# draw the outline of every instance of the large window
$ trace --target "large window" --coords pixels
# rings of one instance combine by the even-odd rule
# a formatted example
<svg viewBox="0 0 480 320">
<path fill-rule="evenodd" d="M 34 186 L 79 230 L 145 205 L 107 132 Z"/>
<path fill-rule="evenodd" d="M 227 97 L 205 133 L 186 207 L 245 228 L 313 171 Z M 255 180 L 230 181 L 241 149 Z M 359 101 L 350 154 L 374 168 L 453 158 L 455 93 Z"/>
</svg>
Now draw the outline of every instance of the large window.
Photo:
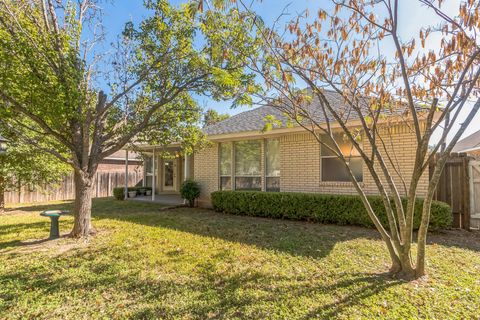
<svg viewBox="0 0 480 320">
<path fill-rule="evenodd" d="M 262 145 L 261 140 L 255 140 L 221 143 L 219 147 L 219 164 L 220 186 L 220 190 L 262 190 L 262 175 L 265 174 L 266 191 L 280 191 L 280 168 L 279 141 L 275 139 L 270 140 L 265 140 L 265 170 L 262 170 Z"/>
<path fill-rule="evenodd" d="M 219 152 L 220 154 L 220 190 L 232 190 L 232 143 L 221 143 Z"/>
<path fill-rule="evenodd" d="M 235 190 L 261 190 L 261 142 L 257 140 L 252 140 L 250 141 L 245 141 L 235 142 L 234 148 L 235 164 Z"/>
<path fill-rule="evenodd" d="M 266 191 L 276 192 L 280 192 L 280 144 L 278 139 L 269 139 L 265 141 L 265 167 Z"/>
<path fill-rule="evenodd" d="M 342 161 L 327 147 L 321 145 L 321 167 L 322 181 L 351 181 L 349 174 Z M 347 160 L 350 168 L 354 174 L 356 180 L 360 182 L 363 181 L 363 162 L 359 153 L 348 139 L 347 137 L 344 137 L 343 133 L 334 134 L 334 138 L 339 146 L 342 153 Z M 322 141 L 333 148 L 334 145 L 330 138 L 325 136 Z"/>
</svg>

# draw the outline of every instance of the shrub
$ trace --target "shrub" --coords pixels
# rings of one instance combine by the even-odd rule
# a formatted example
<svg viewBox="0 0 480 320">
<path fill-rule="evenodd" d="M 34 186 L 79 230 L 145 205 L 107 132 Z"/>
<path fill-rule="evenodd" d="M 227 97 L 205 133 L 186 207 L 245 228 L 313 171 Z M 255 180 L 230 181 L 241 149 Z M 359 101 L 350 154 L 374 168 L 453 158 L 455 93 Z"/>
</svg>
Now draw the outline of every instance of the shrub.
<svg viewBox="0 0 480 320">
<path fill-rule="evenodd" d="M 123 187 L 118 187 L 113 189 L 113 195 L 116 200 L 124 200 L 124 196 L 125 188 Z M 141 194 L 140 191 L 141 190 L 152 190 L 152 188 L 150 187 L 128 187 L 128 191 L 137 191 L 137 193 Z"/>
<path fill-rule="evenodd" d="M 181 195 L 184 200 L 185 198 L 188 202 L 189 200 L 189 205 L 190 207 L 194 207 L 195 201 L 200 195 L 200 187 L 199 183 L 193 180 L 187 180 L 182 183 L 180 190 Z"/>
<path fill-rule="evenodd" d="M 274 193 L 243 191 L 215 191 L 211 196 L 213 208 L 217 211 L 232 214 L 284 219 L 303 220 L 312 221 L 329 224 L 354 225 L 370 227 L 374 226 L 364 207 L 360 197 L 356 195 L 338 195 L 295 193 Z M 434 200 L 432 205 L 429 229 L 436 230 L 450 227 L 452 222 L 451 210 L 448 204 Z M 383 225 L 388 227 L 387 215 L 380 196 L 368 196 L 371 204 Z M 414 228 L 419 229 L 423 199 L 417 199 L 415 206 Z M 402 199 L 404 207 L 406 205 L 407 199 Z"/>
</svg>

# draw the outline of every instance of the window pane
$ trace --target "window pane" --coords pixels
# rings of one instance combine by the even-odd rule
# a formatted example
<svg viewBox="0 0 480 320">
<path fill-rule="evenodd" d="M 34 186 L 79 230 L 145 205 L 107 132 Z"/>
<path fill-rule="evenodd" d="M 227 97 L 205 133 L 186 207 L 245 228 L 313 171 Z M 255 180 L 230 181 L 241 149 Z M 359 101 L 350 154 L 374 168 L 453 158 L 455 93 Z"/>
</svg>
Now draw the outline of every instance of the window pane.
<svg viewBox="0 0 480 320">
<path fill-rule="evenodd" d="M 266 176 L 275 177 L 280 177 L 280 145 L 279 140 L 275 139 L 270 139 L 266 141 L 265 155 L 266 161 Z"/>
<path fill-rule="evenodd" d="M 261 174 L 261 146 L 260 141 L 242 141 L 235 143 L 235 174 L 242 176 L 253 176 Z"/>
<path fill-rule="evenodd" d="M 339 158 L 322 158 L 322 181 L 351 181 L 350 177 L 347 170 L 344 166 L 342 162 Z M 350 167 L 354 174 L 357 181 L 363 182 L 362 159 L 357 157 L 350 159 Z"/>
<path fill-rule="evenodd" d="M 266 191 L 269 192 L 280 192 L 280 178 L 278 177 L 267 177 L 266 180 Z"/>
<path fill-rule="evenodd" d="M 238 190 L 247 190 L 260 191 L 261 189 L 261 178 L 259 177 L 236 177 L 235 180 L 235 189 Z"/>
<path fill-rule="evenodd" d="M 153 185 L 153 176 L 146 176 L 145 179 L 146 179 L 145 182 L 146 187 L 152 187 Z"/>
<path fill-rule="evenodd" d="M 144 160 L 145 170 L 146 173 L 153 174 L 153 165 L 152 156 L 146 156 Z"/>
<path fill-rule="evenodd" d="M 358 157 L 350 159 L 350 167 L 353 172 L 355 177 L 357 181 L 362 182 L 363 180 L 363 162 L 362 158 L 359 158 Z"/>
<path fill-rule="evenodd" d="M 220 190 L 232 190 L 231 177 L 221 177 L 220 180 Z"/>
<path fill-rule="evenodd" d="M 345 136 L 344 133 L 336 133 L 332 135 L 339 146 L 341 151 L 343 155 L 348 156 L 360 156 L 359 152 L 354 148 L 348 137 Z M 321 156 L 334 156 L 336 155 L 325 146 L 321 146 Z M 322 136 L 322 141 L 334 149 L 334 144 L 327 135 Z"/>
<path fill-rule="evenodd" d="M 232 157 L 232 143 L 221 143 L 220 146 L 220 175 L 231 175 Z"/>
</svg>

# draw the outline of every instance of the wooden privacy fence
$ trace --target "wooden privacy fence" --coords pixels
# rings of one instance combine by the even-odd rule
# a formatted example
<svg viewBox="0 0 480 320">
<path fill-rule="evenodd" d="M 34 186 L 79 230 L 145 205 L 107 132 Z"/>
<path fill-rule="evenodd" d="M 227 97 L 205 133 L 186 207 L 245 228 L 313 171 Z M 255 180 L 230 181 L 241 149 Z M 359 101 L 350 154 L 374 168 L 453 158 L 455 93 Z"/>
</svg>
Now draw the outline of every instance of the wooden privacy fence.
<svg viewBox="0 0 480 320">
<path fill-rule="evenodd" d="M 75 195 L 73 173 L 67 176 L 58 184 L 53 186 L 49 185 L 43 186 L 39 188 L 31 189 L 27 187 L 23 187 L 19 190 L 5 193 L 5 198 L 6 204 L 14 204 L 53 201 L 66 200 L 74 199 Z M 125 184 L 125 172 L 97 172 L 95 184 L 93 192 L 93 197 L 104 197 L 113 196 L 113 189 L 117 187 L 123 187 Z M 134 186 L 141 182 L 143 176 L 141 172 L 128 172 L 128 186 Z"/>
<path fill-rule="evenodd" d="M 452 227 L 457 228 L 470 229 L 470 204 L 471 198 L 469 172 L 469 162 L 473 159 L 465 154 L 459 154 L 455 153 L 447 160 L 434 196 L 434 200 L 442 201 L 447 203 L 452 207 L 453 221 Z M 430 167 L 430 178 L 433 172 L 433 162 Z"/>
</svg>

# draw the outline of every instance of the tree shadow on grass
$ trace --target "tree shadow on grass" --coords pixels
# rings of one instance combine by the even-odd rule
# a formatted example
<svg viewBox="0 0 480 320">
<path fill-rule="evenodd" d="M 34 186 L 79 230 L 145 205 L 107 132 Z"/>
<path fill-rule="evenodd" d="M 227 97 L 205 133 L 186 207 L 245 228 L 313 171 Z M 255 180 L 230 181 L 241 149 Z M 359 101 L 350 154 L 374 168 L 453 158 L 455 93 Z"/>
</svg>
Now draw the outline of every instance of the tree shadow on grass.
<svg viewBox="0 0 480 320">
<path fill-rule="evenodd" d="M 320 225 L 322 224 L 295 221 L 238 216 L 216 213 L 210 210 L 182 208 L 169 211 L 160 212 L 163 206 L 145 202 L 123 201 L 111 201 L 111 198 L 94 199 L 93 206 L 93 219 L 112 219 L 137 223 L 149 226 L 167 227 L 204 236 L 215 237 L 230 241 L 247 243 L 270 249 L 286 251 L 290 253 L 320 257 L 325 256 L 329 252 L 328 248 L 334 246 L 336 242 L 348 241 L 357 238 L 363 238 L 379 240 L 377 230 L 352 226 Z M 461 248 L 480 252 L 480 232 L 469 232 L 462 230 L 449 230 L 440 232 L 430 233 L 427 239 L 428 243 Z M 74 202 L 32 205 L 10 209 L 14 211 L 39 212 L 46 210 L 63 209 L 71 210 Z M 8 228 L 4 228 L 7 232 L 0 226 L 0 235 L 11 232 Z M 19 231 L 29 225 L 18 226 Z M 36 228 L 40 225 L 35 224 L 31 226 Z M 44 222 L 46 227 L 48 222 Z"/>
<path fill-rule="evenodd" d="M 380 239 L 375 230 L 352 226 L 346 227 L 306 222 L 231 215 L 224 214 L 205 209 L 178 208 L 173 210 L 158 212 L 146 212 L 141 210 L 137 213 L 125 209 L 117 214 L 113 215 L 100 213 L 94 215 L 98 220 L 110 219 L 138 224 L 153 227 L 161 227 L 206 237 L 216 238 L 231 242 L 252 245 L 259 248 L 283 252 L 296 256 L 307 256 L 313 258 L 321 258 L 327 256 L 337 243 L 360 238 L 367 239 Z"/>
<path fill-rule="evenodd" d="M 13 235 L 17 235 L 18 239 L 0 242 L 0 253 L 5 253 L 6 248 L 12 249 L 16 247 L 31 247 L 33 251 L 34 247 L 42 248 L 38 245 L 42 245 L 53 240 L 49 238 L 50 220 L 46 217 L 44 222 L 20 223 L 8 224 L 4 225 L 0 225 L 0 238 L 9 234 Z M 38 239 L 21 239 L 19 235 L 26 231 L 36 234 L 41 231 L 45 238 Z M 60 229 L 63 230 L 69 225 L 69 222 L 64 221 L 60 221 Z M 64 238 L 67 234 L 60 236 L 60 238 Z"/>
<path fill-rule="evenodd" d="M 67 201 L 60 203 L 52 203 L 54 204 L 45 203 L 35 204 L 17 205 L 13 207 L 6 208 L 5 211 L 7 214 L 14 214 L 18 212 L 37 212 L 39 213 L 46 210 L 55 210 L 72 209 L 73 207 L 73 201 L 67 200 Z"/>
<path fill-rule="evenodd" d="M 19 223 L 3 225 L 0 225 L 0 237 L 9 234 L 19 234 L 27 230 L 34 230 L 47 228 L 47 231 L 50 224 L 50 222 L 46 220 L 44 221 L 46 222 L 24 223 Z"/>
<path fill-rule="evenodd" d="M 245 270 L 220 270 L 215 261 L 228 261 L 234 258 L 228 248 L 220 250 L 209 259 L 201 259 L 188 277 L 171 274 L 167 276 L 144 276 L 145 266 L 137 265 L 134 252 L 102 246 L 101 248 L 93 247 L 72 251 L 67 255 L 60 255 L 33 265 L 26 264 L 9 274 L 0 274 L 0 286 L 15 283 L 15 289 L 5 290 L 1 297 L 10 306 L 23 303 L 15 293 L 30 290 L 38 290 L 37 295 L 43 299 L 50 297 L 68 296 L 75 291 L 77 298 L 68 302 L 73 310 L 79 310 L 83 293 L 95 290 L 102 292 L 113 292 L 121 297 L 127 297 L 125 311 L 121 311 L 121 316 L 137 319 L 152 318 L 171 318 L 188 317 L 201 319 L 209 317 L 218 318 L 269 318 L 267 306 L 280 312 L 289 302 L 289 297 L 293 294 L 300 302 L 303 297 L 308 298 L 320 292 L 331 297 L 328 301 L 319 300 L 311 309 L 305 311 L 305 318 L 320 316 L 327 318 L 337 315 L 347 308 L 360 304 L 363 300 L 399 283 L 378 275 L 349 273 L 336 275 L 327 282 L 319 279 L 306 286 L 304 281 L 297 280 L 295 275 L 273 273 L 252 268 Z M 220 214 L 209 210 L 183 209 L 160 212 L 153 211 L 151 206 L 131 206 L 131 204 L 96 201 L 94 216 L 97 222 L 108 219 L 134 223 L 150 227 L 160 227 L 252 246 L 297 256 L 320 259 L 330 254 L 336 243 L 359 238 L 377 239 L 375 231 L 363 228 L 331 226 L 304 222 L 297 222 Z M 165 252 L 166 264 L 191 263 L 185 255 Z M 30 228 L 48 228 L 48 221 L 44 222 L 20 225 L 17 232 Z M 58 275 L 51 269 L 78 270 L 88 275 L 70 273 Z M 33 211 L 40 211 L 51 207 L 37 206 Z M 332 303 L 337 291 L 343 292 Z M 99 300 L 109 304 L 101 295 Z M 64 203 L 52 207 L 59 208 Z M 45 310 L 46 315 L 52 310 Z"/>
<path fill-rule="evenodd" d="M 188 275 L 145 274 L 143 268 L 134 264 L 127 269 L 117 262 L 132 259 L 129 252 L 112 252 L 107 246 L 98 249 L 78 250 L 66 256 L 58 256 L 35 265 L 23 264 L 13 272 L 0 274 L 0 286 L 11 289 L 0 291 L 0 297 L 5 303 L 0 306 L 0 311 L 9 312 L 8 308 L 19 308 L 37 300 L 46 301 L 54 301 L 62 305 L 47 304 L 44 309 L 36 309 L 36 316 L 49 315 L 55 317 L 55 310 L 62 310 L 72 316 L 87 316 L 86 310 L 107 316 L 123 317 L 134 319 L 161 318 L 169 319 L 186 317 L 195 319 L 216 318 L 267 318 L 274 313 L 283 312 L 293 307 L 289 300 L 292 295 L 300 301 L 304 298 L 308 299 L 320 292 L 329 296 L 328 300 L 317 299 L 318 303 L 303 311 L 296 313 L 296 317 L 307 319 L 315 317 L 329 318 L 337 316 L 351 306 L 361 305 L 362 301 L 400 283 L 384 276 L 365 273 L 355 273 L 341 274 L 328 283 L 318 280 L 307 286 L 301 281 L 297 281 L 295 275 L 278 274 L 252 268 L 241 270 L 226 270 L 216 266 L 215 259 L 228 259 L 231 254 L 228 249 L 220 250 L 215 257 L 203 261 Z M 117 309 L 115 314 L 106 313 L 105 305 L 123 305 L 123 310 Z M 56 273 L 55 269 L 66 270 L 66 268 L 76 268 L 79 273 Z M 63 303 L 61 301 L 72 295 L 76 297 Z M 22 292 L 29 292 L 25 298 Z"/>
<path fill-rule="evenodd" d="M 325 225 L 301 221 L 284 220 L 224 214 L 205 209 L 182 208 L 158 213 L 145 213 L 144 208 L 129 210 L 123 210 L 112 216 L 108 215 L 109 218 L 137 223 L 150 226 L 166 227 L 200 235 L 215 237 L 230 241 L 247 243 L 270 249 L 276 249 L 295 254 L 308 255 L 314 257 L 321 257 L 328 253 L 328 247 L 332 247 L 336 243 L 360 238 L 381 240 L 376 229 L 353 226 Z M 437 244 L 450 247 L 456 247 L 480 252 L 480 231 L 450 230 L 429 233 L 427 240 L 428 245 Z M 100 213 L 97 217 L 101 219 L 108 216 Z"/>
</svg>

